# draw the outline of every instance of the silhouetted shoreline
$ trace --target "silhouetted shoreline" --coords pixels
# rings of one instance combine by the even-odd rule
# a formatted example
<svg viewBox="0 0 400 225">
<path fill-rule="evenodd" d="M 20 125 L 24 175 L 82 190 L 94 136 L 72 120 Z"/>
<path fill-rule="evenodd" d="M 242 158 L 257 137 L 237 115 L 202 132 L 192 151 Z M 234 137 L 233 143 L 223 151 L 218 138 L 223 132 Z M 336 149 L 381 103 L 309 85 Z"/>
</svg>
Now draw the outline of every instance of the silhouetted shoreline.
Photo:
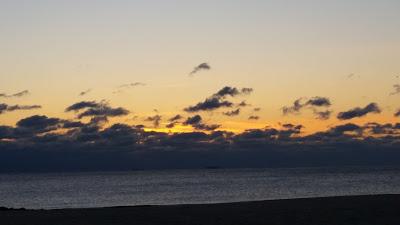
<svg viewBox="0 0 400 225">
<path fill-rule="evenodd" d="M 0 208 L 0 218 L 1 224 L 10 225 L 64 225 L 68 224 L 75 225 L 119 225 L 132 224 L 139 225 L 143 224 L 148 225 L 188 225 L 192 224 L 201 225 L 236 225 L 271 224 L 294 225 L 300 224 L 315 225 L 392 225 L 398 225 L 400 221 L 400 195 L 367 195 L 363 196 L 351 196 L 293 199 L 213 204 L 177 205 L 159 206 L 127 206 L 103 208 L 73 209 L 38 210 Z"/>
</svg>

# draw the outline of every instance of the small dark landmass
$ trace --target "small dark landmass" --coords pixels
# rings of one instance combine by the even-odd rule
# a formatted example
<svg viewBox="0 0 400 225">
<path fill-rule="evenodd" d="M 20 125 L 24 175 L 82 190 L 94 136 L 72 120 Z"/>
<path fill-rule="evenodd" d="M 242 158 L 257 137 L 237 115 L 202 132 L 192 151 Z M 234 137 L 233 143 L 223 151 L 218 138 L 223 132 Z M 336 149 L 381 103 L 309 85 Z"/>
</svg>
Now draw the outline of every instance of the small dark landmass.
<svg viewBox="0 0 400 225">
<path fill-rule="evenodd" d="M 247 225 L 400 225 L 400 195 L 374 195 L 370 196 L 356 196 L 277 200 L 249 202 L 195 205 L 147 206 L 77 209 L 39 210 L 15 210 L 1 207 L 0 214 L 0 224 L 9 225 L 64 225 L 68 224 L 75 225 L 125 225 L 129 224 L 142 225 Z"/>
</svg>

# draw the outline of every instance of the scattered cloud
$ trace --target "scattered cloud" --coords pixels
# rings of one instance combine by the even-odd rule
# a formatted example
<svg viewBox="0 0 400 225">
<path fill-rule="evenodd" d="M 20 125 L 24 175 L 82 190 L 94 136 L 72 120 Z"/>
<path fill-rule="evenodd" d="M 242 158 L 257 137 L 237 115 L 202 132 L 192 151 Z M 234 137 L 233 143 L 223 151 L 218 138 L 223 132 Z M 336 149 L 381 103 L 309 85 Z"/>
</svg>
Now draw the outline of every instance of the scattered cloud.
<svg viewBox="0 0 400 225">
<path fill-rule="evenodd" d="M 322 120 L 327 120 L 331 117 L 332 113 L 332 111 L 328 110 L 324 111 L 314 111 L 314 115 L 315 114 L 317 119 Z"/>
<path fill-rule="evenodd" d="M 84 96 L 87 95 L 90 91 L 91 93 L 91 89 L 88 89 L 79 93 L 79 96 Z"/>
<path fill-rule="evenodd" d="M 65 112 L 69 112 L 73 111 L 77 113 L 77 117 L 80 119 L 86 117 L 97 117 L 101 116 L 110 117 L 116 117 L 128 115 L 130 113 L 127 109 L 120 107 L 115 108 L 111 107 L 110 107 L 108 103 L 104 101 L 99 102 L 91 101 L 82 101 L 77 103 L 76 103 L 66 108 Z"/>
<path fill-rule="evenodd" d="M 135 82 L 133 83 L 123 84 L 117 87 L 117 89 L 113 92 L 114 94 L 121 93 L 126 89 L 133 88 L 140 86 L 144 86 L 148 85 L 145 83 L 139 82 Z"/>
<path fill-rule="evenodd" d="M 202 63 L 200 64 L 193 69 L 191 73 L 190 71 L 190 75 L 193 75 L 201 71 L 206 70 L 210 70 L 211 68 L 211 66 L 207 63 Z"/>
<path fill-rule="evenodd" d="M 25 96 L 30 94 L 28 90 L 26 90 L 13 94 L 7 95 L 9 94 L 4 93 L 0 93 L 0 98 L 11 98 L 16 97 L 16 98 Z"/>
<path fill-rule="evenodd" d="M 394 90 L 391 94 L 390 92 L 390 95 L 396 95 L 400 93 L 400 85 L 399 84 L 395 84 L 394 86 L 393 84 Z"/>
<path fill-rule="evenodd" d="M 363 108 L 357 107 L 350 110 L 344 112 L 340 112 L 337 116 L 338 119 L 343 120 L 347 120 L 359 117 L 363 117 L 370 113 L 374 113 L 376 114 L 381 113 L 381 109 L 379 107 L 376 103 L 371 103 L 369 104 Z"/>
<path fill-rule="evenodd" d="M 245 101 L 243 101 L 238 104 L 236 105 L 239 107 L 243 107 L 252 106 Z"/>
<path fill-rule="evenodd" d="M 396 111 L 394 115 L 396 117 L 400 117 L 400 109 Z"/>
<path fill-rule="evenodd" d="M 156 115 L 148 117 L 144 120 L 146 121 L 153 122 L 154 127 L 159 127 L 160 125 L 160 121 L 162 120 L 162 116 L 158 115 Z"/>
<path fill-rule="evenodd" d="M 217 129 L 221 126 L 216 124 L 210 125 L 204 124 L 202 121 L 202 117 L 199 115 L 195 115 L 195 116 L 187 118 L 187 120 L 182 124 L 187 125 L 189 125 L 196 129 L 197 130 L 212 131 Z"/>
<path fill-rule="evenodd" d="M 181 120 L 183 117 L 179 114 L 176 115 L 168 120 L 169 122 L 173 122 Z"/>
<path fill-rule="evenodd" d="M 248 117 L 250 118 L 247 119 L 252 120 L 258 120 L 261 118 L 258 116 L 252 116 L 254 115 Z"/>
<path fill-rule="evenodd" d="M 211 111 L 221 108 L 226 107 L 231 107 L 235 104 L 233 102 L 225 100 L 228 96 L 233 97 L 235 97 L 239 95 L 245 95 L 249 94 L 254 90 L 250 88 L 243 88 L 240 90 L 234 87 L 232 87 L 226 86 L 210 97 L 206 98 L 207 99 L 202 102 L 196 104 L 196 105 L 185 108 L 184 111 L 188 112 Z"/>
<path fill-rule="evenodd" d="M 223 111 L 223 115 L 231 117 L 236 116 L 240 114 L 240 109 L 239 108 L 237 109 L 232 111 L 224 112 Z"/>
<path fill-rule="evenodd" d="M 6 112 L 10 112 L 24 110 L 31 110 L 43 108 L 39 105 L 7 105 L 9 104 L 0 103 L 0 114 L 2 114 Z"/>
<path fill-rule="evenodd" d="M 330 100 L 328 98 L 324 97 L 317 97 L 319 96 L 308 99 L 304 98 L 300 98 L 294 101 L 294 103 L 290 106 L 285 106 L 281 109 L 284 115 L 293 114 L 300 114 L 303 109 L 307 108 L 312 110 L 317 119 L 319 119 L 326 120 L 330 118 L 331 112 L 330 110 L 323 111 L 318 110 L 322 107 L 328 108 L 332 105 Z"/>
</svg>

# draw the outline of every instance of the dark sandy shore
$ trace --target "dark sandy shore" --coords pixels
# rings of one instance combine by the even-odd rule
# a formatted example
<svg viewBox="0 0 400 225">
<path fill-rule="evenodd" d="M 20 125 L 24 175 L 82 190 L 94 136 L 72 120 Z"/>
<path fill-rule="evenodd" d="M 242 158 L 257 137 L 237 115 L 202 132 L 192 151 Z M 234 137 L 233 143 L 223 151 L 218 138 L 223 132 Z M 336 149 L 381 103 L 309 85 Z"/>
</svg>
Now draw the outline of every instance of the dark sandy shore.
<svg viewBox="0 0 400 225">
<path fill-rule="evenodd" d="M 0 225 L 62 225 L 66 224 L 77 225 L 120 225 L 124 224 L 147 225 L 204 225 L 212 225 L 216 224 L 223 225 L 251 225 L 255 224 L 270 225 L 280 224 L 287 225 L 400 225 L 400 195 L 375 195 L 371 196 L 360 196 L 338 197 L 280 200 L 218 204 L 190 205 L 156 206 L 119 207 L 107 208 L 79 209 L 44 210 L 18 210 L 0 209 Z"/>
</svg>

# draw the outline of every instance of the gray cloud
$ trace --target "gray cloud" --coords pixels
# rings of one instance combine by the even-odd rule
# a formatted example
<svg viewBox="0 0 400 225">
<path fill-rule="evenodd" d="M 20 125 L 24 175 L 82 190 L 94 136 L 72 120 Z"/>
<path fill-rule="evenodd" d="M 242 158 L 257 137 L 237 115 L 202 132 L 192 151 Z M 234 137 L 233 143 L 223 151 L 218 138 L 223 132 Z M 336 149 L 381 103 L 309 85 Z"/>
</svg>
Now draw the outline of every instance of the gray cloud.
<svg viewBox="0 0 400 225">
<path fill-rule="evenodd" d="M 254 115 L 248 117 L 250 118 L 247 119 L 252 120 L 258 120 L 261 118 L 258 116 L 252 116 Z"/>
<path fill-rule="evenodd" d="M 87 95 L 90 91 L 91 93 L 91 89 L 88 89 L 79 93 L 79 96 L 84 96 Z"/>
<path fill-rule="evenodd" d="M 317 119 L 323 120 L 327 120 L 331 117 L 332 113 L 332 111 L 328 110 L 324 111 L 314 111 L 314 115 L 315 114 Z"/>
<path fill-rule="evenodd" d="M 27 90 L 25 90 L 14 94 L 10 94 L 10 95 L 4 93 L 0 93 L 0 99 L 1 97 L 6 98 L 21 97 L 28 95 L 29 95 L 29 91 Z"/>
<path fill-rule="evenodd" d="M 390 92 L 390 95 L 396 95 L 400 93 L 400 85 L 399 84 L 395 84 L 394 86 L 393 84 L 394 90 L 391 94 Z"/>
<path fill-rule="evenodd" d="M 331 113 L 332 112 L 328 110 L 324 111 L 319 111 L 319 108 L 324 107 L 326 108 L 331 106 L 332 105 L 329 99 L 325 97 L 317 97 L 319 96 L 308 99 L 302 98 L 295 100 L 292 106 L 285 106 L 281 109 L 284 115 L 293 114 L 299 114 L 304 108 L 308 108 L 311 109 L 316 116 L 317 119 L 325 120 L 330 118 Z"/>
<path fill-rule="evenodd" d="M 153 122 L 154 127 L 159 127 L 160 123 L 161 119 L 162 121 L 162 116 L 158 115 L 154 115 L 156 116 L 151 116 L 146 118 L 145 121 Z"/>
<path fill-rule="evenodd" d="M 202 102 L 199 103 L 193 106 L 190 106 L 184 109 L 184 111 L 189 112 L 210 111 L 218 109 L 224 107 L 232 107 L 235 103 L 225 100 L 228 96 L 233 97 L 244 94 L 246 95 L 251 93 L 254 90 L 250 88 L 243 88 L 240 90 L 234 87 L 232 87 L 226 86 L 213 95 Z"/>
<path fill-rule="evenodd" d="M 207 63 L 201 63 L 201 64 L 195 67 L 192 71 L 191 73 L 190 71 L 190 75 L 194 75 L 194 74 L 204 70 L 210 70 L 211 68 L 209 64 Z"/>
<path fill-rule="evenodd" d="M 118 88 L 114 91 L 113 92 L 114 94 L 121 93 L 126 89 L 133 88 L 140 86 L 146 86 L 146 84 L 141 82 L 135 82 L 133 83 L 123 84 L 117 87 Z"/>
<path fill-rule="evenodd" d="M 198 130 L 212 131 L 217 129 L 221 126 L 216 124 L 210 125 L 204 124 L 202 121 L 202 117 L 199 115 L 195 115 L 195 116 L 187 118 L 187 120 L 182 124 L 186 125 L 190 125 L 197 130 Z"/>
<path fill-rule="evenodd" d="M 2 114 L 6 112 L 10 112 L 24 110 L 31 110 L 43 108 L 39 105 L 9 105 L 2 103 L 0 103 L 0 114 Z"/>
<path fill-rule="evenodd" d="M 171 122 L 178 121 L 183 118 L 180 114 L 178 114 L 168 120 L 169 121 Z"/>
<path fill-rule="evenodd" d="M 400 109 L 396 111 L 394 115 L 396 117 L 400 117 Z"/>
<path fill-rule="evenodd" d="M 80 119 L 86 117 L 96 117 L 101 116 L 112 117 L 116 117 L 128 115 L 130 113 L 129 110 L 125 109 L 121 107 L 113 108 L 109 106 L 107 102 L 103 101 L 99 102 L 91 101 L 82 101 L 77 103 L 76 103 L 66 108 L 66 112 L 74 111 L 75 112 L 80 112 L 77 116 Z M 79 111 L 83 110 L 82 112 Z"/>
<path fill-rule="evenodd" d="M 381 113 L 381 109 L 379 107 L 376 103 L 371 103 L 369 104 L 363 108 L 357 107 L 353 109 L 344 112 L 340 112 L 337 116 L 338 119 L 343 120 L 347 120 L 359 117 L 361 117 L 365 116 L 370 113 L 374 113 L 376 114 Z"/>
<path fill-rule="evenodd" d="M 237 109 L 232 111 L 224 112 L 223 111 L 223 115 L 228 116 L 230 117 L 239 115 L 240 113 L 240 109 L 239 108 Z"/>
</svg>

